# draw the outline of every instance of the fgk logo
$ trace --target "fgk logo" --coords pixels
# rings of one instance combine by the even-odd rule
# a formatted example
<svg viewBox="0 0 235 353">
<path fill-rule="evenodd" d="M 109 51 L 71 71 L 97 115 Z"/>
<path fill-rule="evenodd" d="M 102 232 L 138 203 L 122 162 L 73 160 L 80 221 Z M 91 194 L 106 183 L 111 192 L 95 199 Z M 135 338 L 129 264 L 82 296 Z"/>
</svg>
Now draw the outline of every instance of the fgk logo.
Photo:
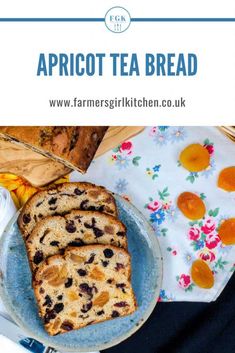
<svg viewBox="0 0 235 353">
<path fill-rule="evenodd" d="M 125 31 L 129 28 L 131 22 L 131 18 L 129 12 L 125 9 L 122 7 L 118 7 L 118 6 L 112 8 L 108 10 L 105 16 L 105 24 L 107 28 L 111 31 L 115 33 L 121 33 Z"/>
</svg>

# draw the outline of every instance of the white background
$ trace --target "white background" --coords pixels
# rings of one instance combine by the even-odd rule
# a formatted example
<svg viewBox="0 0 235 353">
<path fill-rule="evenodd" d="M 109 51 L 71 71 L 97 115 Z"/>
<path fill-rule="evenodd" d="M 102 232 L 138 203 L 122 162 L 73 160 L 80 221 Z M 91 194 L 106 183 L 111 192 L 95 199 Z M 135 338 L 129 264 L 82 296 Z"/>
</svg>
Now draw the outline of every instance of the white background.
<svg viewBox="0 0 235 353">
<path fill-rule="evenodd" d="M 115 34 L 107 30 L 104 23 L 0 23 L 1 42 L 0 69 L 0 125 L 19 124 L 50 124 L 65 125 L 72 124 L 147 125 L 156 124 L 219 125 L 234 124 L 235 112 L 235 43 L 235 23 L 132 23 L 128 30 L 121 34 Z M 156 53 L 160 52 L 165 53 L 194 52 L 198 58 L 198 75 L 191 77 L 128 77 L 112 77 L 107 65 L 103 77 L 36 77 L 39 52 L 69 53 L 124 52 L 137 52 L 141 64 L 146 52 Z M 0 17 L 103 17 L 107 10 L 114 5 L 124 6 L 130 13 L 132 17 L 235 17 L 235 8 L 234 1 L 166 1 L 159 3 L 155 1 L 100 1 L 98 6 L 96 1 L 81 2 L 75 1 L 41 1 L 36 3 L 32 1 L 8 1 L 0 4 Z M 99 98 L 113 98 L 121 96 L 174 99 L 183 96 L 187 101 L 187 107 L 171 109 L 113 109 L 49 108 L 48 99 Z"/>
<path fill-rule="evenodd" d="M 114 6 L 122 6 L 126 8 L 130 11 L 132 17 L 234 17 L 235 13 L 235 4 L 234 0 L 180 0 L 166 0 L 162 1 L 152 0 L 98 0 L 88 0 L 84 1 L 74 0 L 42 0 L 38 1 L 26 0 L 9 0 L 5 1 L 1 0 L 0 5 L 0 17 L 74 17 L 104 17 L 104 15 L 108 9 Z"/>
</svg>

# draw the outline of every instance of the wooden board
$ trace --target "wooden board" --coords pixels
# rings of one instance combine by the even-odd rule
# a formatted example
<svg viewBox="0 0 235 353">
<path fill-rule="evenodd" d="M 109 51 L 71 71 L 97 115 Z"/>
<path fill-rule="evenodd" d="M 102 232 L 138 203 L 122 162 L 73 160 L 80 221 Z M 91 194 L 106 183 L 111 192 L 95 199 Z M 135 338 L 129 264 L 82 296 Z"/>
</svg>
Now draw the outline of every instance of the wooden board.
<svg viewBox="0 0 235 353">
<path fill-rule="evenodd" d="M 21 176 L 27 180 L 34 186 L 39 187 L 48 184 L 62 176 L 68 174 L 71 170 L 66 167 L 62 164 L 45 157 L 31 150 L 14 143 L 8 141 L 0 140 L 0 173 L 12 173 Z M 130 138 L 142 131 L 145 127 L 110 127 L 106 133 L 103 140 L 98 149 L 95 158 L 103 154 L 109 150 L 115 147 L 121 142 Z"/>
<path fill-rule="evenodd" d="M 138 134 L 145 129 L 143 128 L 145 127 L 131 126 L 124 126 L 126 127 L 119 126 L 115 126 L 113 127 L 109 127 L 109 128 L 105 135 L 103 140 L 98 149 L 96 153 L 95 158 L 116 147 L 122 142 Z"/>
<path fill-rule="evenodd" d="M 235 126 L 219 126 L 218 129 L 230 139 L 234 142 L 235 142 Z"/>
</svg>

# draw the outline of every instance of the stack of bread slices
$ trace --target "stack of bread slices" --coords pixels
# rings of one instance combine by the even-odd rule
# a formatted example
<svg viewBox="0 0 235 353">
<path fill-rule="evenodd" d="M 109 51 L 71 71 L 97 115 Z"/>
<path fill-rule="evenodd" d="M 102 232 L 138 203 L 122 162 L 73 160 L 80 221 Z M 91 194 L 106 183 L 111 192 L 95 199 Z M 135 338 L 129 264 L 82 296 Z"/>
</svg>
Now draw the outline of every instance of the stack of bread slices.
<svg viewBox="0 0 235 353">
<path fill-rule="evenodd" d="M 39 309 L 39 314 L 43 320 L 45 328 L 50 335 L 55 335 L 66 332 L 99 322 L 133 313 L 136 309 L 136 301 L 131 285 L 131 260 L 127 248 L 126 226 L 117 218 L 117 208 L 113 195 L 104 188 L 90 183 L 64 183 L 52 189 L 40 191 L 33 196 L 24 206 L 18 220 L 18 224 L 25 242 L 33 278 L 33 286 Z"/>
</svg>

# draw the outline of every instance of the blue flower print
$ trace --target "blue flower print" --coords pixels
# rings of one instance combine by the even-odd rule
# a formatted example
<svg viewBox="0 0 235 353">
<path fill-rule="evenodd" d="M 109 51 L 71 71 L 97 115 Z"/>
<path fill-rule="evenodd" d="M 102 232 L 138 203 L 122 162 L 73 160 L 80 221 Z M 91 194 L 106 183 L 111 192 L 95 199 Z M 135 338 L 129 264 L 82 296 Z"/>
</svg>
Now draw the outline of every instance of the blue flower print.
<svg viewBox="0 0 235 353">
<path fill-rule="evenodd" d="M 195 259 L 195 257 L 192 253 L 188 252 L 186 252 L 183 256 L 184 263 L 187 265 L 191 265 Z"/>
<path fill-rule="evenodd" d="M 169 141 L 169 135 L 168 130 L 162 130 L 161 132 L 159 129 L 154 137 L 154 141 L 157 145 L 162 146 L 167 144 L 167 141 Z"/>
<path fill-rule="evenodd" d="M 173 206 L 172 206 L 166 211 L 167 219 L 170 220 L 172 222 L 174 222 L 177 217 L 178 217 L 179 211 L 177 207 Z"/>
<path fill-rule="evenodd" d="M 125 192 L 126 192 L 127 187 L 128 183 L 126 180 L 127 179 L 120 179 L 116 182 L 115 189 L 116 191 L 121 194 Z"/>
<path fill-rule="evenodd" d="M 204 247 L 204 241 L 203 240 L 199 240 L 195 242 L 195 250 L 199 250 Z"/>
<path fill-rule="evenodd" d="M 161 131 L 164 131 L 170 127 L 168 126 L 160 126 L 157 128 Z"/>
<path fill-rule="evenodd" d="M 153 168 L 154 173 L 155 172 L 158 172 L 160 169 L 161 165 L 155 165 Z"/>
<path fill-rule="evenodd" d="M 213 174 L 216 169 L 215 160 L 211 158 L 210 164 L 208 168 L 207 168 L 203 171 L 201 173 L 202 176 L 206 176 L 204 177 L 207 178 L 211 175 Z"/>
<path fill-rule="evenodd" d="M 183 127 L 173 127 L 170 133 L 170 139 L 172 143 L 182 141 L 186 138 L 187 134 L 185 128 Z"/>
<path fill-rule="evenodd" d="M 128 157 L 123 157 L 119 155 L 116 161 L 116 164 L 119 169 L 119 170 L 124 169 L 125 169 L 129 166 L 130 160 L 129 161 Z"/>
<path fill-rule="evenodd" d="M 167 294 L 165 290 L 163 288 L 160 292 L 158 301 L 161 302 L 161 301 L 170 302 L 174 300 L 175 299 L 173 295 L 172 294 L 168 295 Z"/>
<path fill-rule="evenodd" d="M 159 211 L 153 212 L 150 216 L 150 221 L 154 223 L 157 223 L 158 225 L 162 224 L 162 223 L 165 219 L 165 214 L 163 210 L 161 209 L 157 210 Z"/>
</svg>

